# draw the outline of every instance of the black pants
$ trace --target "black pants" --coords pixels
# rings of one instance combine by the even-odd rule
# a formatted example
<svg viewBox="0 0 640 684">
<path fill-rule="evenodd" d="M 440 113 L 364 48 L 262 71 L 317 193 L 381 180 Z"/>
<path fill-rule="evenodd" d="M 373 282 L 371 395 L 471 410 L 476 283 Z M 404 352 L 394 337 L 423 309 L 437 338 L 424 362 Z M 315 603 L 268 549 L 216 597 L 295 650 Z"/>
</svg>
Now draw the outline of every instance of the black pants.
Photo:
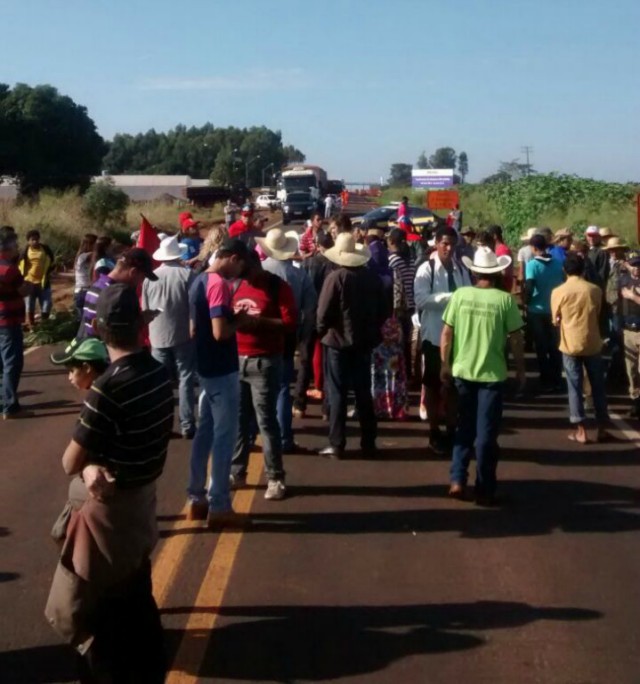
<svg viewBox="0 0 640 684">
<path fill-rule="evenodd" d="M 80 662 L 81 684 L 161 684 L 165 681 L 166 667 L 163 633 L 158 609 L 152 594 L 151 573 L 151 564 L 147 561 L 142 568 L 130 578 L 109 592 L 98 605 L 93 617 L 94 642 Z"/>
<path fill-rule="evenodd" d="M 559 349 L 559 336 L 558 329 L 552 323 L 550 314 L 535 313 L 529 312 L 528 320 L 533 336 L 541 384 L 545 387 L 556 387 L 562 384 L 562 355 Z"/>
<path fill-rule="evenodd" d="M 301 339 L 298 346 L 299 356 L 299 365 L 294 392 L 293 403 L 294 408 L 302 410 L 306 410 L 307 404 L 307 398 L 306 393 L 309 387 L 313 371 L 313 358 L 317 335 L 315 331 L 311 331 L 305 338 Z"/>
<path fill-rule="evenodd" d="M 358 349 L 338 349 L 323 345 L 326 395 L 329 407 L 329 441 L 331 446 L 344 449 L 346 442 L 346 429 L 347 395 L 349 389 L 353 390 L 355 397 L 355 403 L 361 430 L 361 448 L 366 449 L 374 448 L 377 432 L 377 424 L 371 391 L 371 352 Z"/>
</svg>

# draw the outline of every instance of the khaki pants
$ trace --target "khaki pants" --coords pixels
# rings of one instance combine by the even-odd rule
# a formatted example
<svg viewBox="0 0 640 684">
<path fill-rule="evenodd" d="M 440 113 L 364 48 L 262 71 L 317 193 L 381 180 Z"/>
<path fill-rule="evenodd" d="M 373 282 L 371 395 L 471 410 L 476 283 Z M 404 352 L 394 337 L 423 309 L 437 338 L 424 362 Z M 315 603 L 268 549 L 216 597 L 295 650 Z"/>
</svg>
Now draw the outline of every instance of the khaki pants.
<svg viewBox="0 0 640 684">
<path fill-rule="evenodd" d="M 625 366 L 629 384 L 629 394 L 632 399 L 636 399 L 640 398 L 640 331 L 624 330 L 624 350 Z"/>
</svg>

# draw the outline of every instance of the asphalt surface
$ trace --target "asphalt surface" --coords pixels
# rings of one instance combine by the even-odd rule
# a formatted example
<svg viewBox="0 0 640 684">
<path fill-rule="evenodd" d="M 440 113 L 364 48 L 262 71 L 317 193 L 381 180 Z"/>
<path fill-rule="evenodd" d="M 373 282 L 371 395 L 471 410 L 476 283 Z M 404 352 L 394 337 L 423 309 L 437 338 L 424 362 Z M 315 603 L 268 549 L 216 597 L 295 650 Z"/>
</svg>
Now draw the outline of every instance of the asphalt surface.
<svg viewBox="0 0 640 684">
<path fill-rule="evenodd" d="M 368 462 L 357 457 L 357 429 L 352 425 L 350 458 L 339 463 L 308 454 L 285 457 L 290 497 L 281 503 L 264 501 L 258 452 L 252 458 L 251 486 L 236 494 L 235 507 L 250 512 L 253 524 L 242 532 L 210 533 L 182 516 L 190 443 L 172 440 L 166 470 L 159 484 L 159 518 L 163 536 L 154 560 L 154 584 L 174 665 L 168 682 L 368 682 L 630 684 L 640 682 L 638 615 L 640 464 L 635 431 L 613 431 L 620 441 L 605 446 L 579 446 L 566 440 L 566 396 L 552 396 L 507 403 L 499 476 L 507 504 L 498 510 L 447 500 L 448 461 L 427 451 L 424 425 L 418 421 L 380 424 L 380 459 Z M 48 348 L 29 354 L 20 394 L 34 416 L 0 424 L 0 683 L 75 682 L 75 658 L 50 629 L 42 613 L 56 561 L 56 548 L 48 534 L 65 500 L 67 481 L 59 462 L 79 409 L 79 397 L 64 375 L 47 362 Z M 326 426 L 314 405 L 308 418 L 296 422 L 298 443 L 310 448 L 325 444 Z"/>
</svg>

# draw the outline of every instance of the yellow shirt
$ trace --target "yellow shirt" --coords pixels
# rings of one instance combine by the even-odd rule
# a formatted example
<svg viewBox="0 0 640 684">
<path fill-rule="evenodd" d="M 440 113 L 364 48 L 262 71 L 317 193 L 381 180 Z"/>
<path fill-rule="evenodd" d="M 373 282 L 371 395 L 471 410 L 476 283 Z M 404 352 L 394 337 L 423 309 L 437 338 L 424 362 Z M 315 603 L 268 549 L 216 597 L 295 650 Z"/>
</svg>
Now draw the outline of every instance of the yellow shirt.
<svg viewBox="0 0 640 684">
<path fill-rule="evenodd" d="M 35 284 L 40 285 L 44 275 L 45 263 L 47 259 L 45 252 L 41 247 L 37 249 L 28 246 L 27 255 L 29 262 L 29 271 L 24 275 L 24 279 L 29 282 Z"/>
<path fill-rule="evenodd" d="M 560 351 L 570 356 L 592 356 L 600 353 L 603 345 L 599 327 L 599 318 L 602 302 L 602 292 L 600 288 L 577 276 L 569 276 L 566 282 L 552 291 L 551 298 L 551 310 L 553 323 L 560 326 Z"/>
</svg>

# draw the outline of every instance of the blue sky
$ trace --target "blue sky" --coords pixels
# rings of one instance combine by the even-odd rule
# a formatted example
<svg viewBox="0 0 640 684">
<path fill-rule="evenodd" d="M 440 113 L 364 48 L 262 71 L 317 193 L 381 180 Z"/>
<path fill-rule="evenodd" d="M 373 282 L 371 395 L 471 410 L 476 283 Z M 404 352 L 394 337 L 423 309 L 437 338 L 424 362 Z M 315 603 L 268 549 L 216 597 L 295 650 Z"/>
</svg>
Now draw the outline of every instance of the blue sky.
<svg viewBox="0 0 640 684">
<path fill-rule="evenodd" d="M 0 69 L 0 82 L 50 83 L 86 107 L 104 138 L 116 132 L 164 131 L 178 124 L 228 126 L 264 125 L 282 131 L 284 141 L 303 149 L 309 161 L 325 166 L 330 176 L 365 182 L 387 176 L 391 162 L 414 163 L 421 151 L 448 145 L 469 154 L 470 180 L 477 180 L 495 171 L 500 161 L 522 157 L 521 146 L 533 146 L 532 164 L 539 171 L 559 171 L 617 181 L 640 180 L 640 8 L 639 0 L 458 0 L 454 3 L 431 0 L 192 0 L 188 3 L 160 0 L 0 0 L 4 60 Z"/>
</svg>

